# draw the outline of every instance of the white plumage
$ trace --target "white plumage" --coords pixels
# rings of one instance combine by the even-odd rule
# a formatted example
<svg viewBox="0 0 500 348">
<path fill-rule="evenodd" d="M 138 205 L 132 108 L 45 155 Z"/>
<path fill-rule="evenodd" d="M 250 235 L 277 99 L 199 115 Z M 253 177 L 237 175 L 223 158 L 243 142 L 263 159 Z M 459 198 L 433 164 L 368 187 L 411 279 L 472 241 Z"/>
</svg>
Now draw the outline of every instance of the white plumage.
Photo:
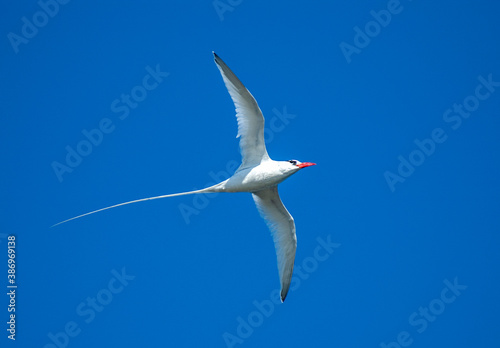
<svg viewBox="0 0 500 348">
<path fill-rule="evenodd" d="M 191 194 L 217 192 L 251 192 L 256 205 L 261 215 L 265 220 L 272 234 L 276 251 L 281 288 L 281 301 L 285 300 L 291 283 L 297 242 L 296 237 L 294 220 L 283 204 L 279 196 L 277 186 L 281 182 L 301 169 L 316 164 L 307 162 L 302 163 L 296 160 L 284 161 L 272 161 L 267 152 L 264 139 L 264 117 L 255 99 L 236 76 L 222 60 L 214 53 L 215 62 L 220 71 L 226 87 L 235 105 L 238 128 L 242 158 L 242 164 L 231 178 L 205 189 L 140 199 L 118 204 L 97 210 L 71 218 L 56 224 L 54 226 L 88 215 L 109 209 L 129 204 L 145 201 Z"/>
</svg>

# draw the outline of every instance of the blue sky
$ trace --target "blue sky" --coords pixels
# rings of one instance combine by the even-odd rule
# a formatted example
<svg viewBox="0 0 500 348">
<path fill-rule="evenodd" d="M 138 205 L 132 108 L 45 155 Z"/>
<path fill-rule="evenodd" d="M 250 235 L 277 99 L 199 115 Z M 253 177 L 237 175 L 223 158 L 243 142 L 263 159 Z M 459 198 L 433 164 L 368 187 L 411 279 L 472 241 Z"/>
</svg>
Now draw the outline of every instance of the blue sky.
<svg viewBox="0 0 500 348">
<path fill-rule="evenodd" d="M 196 1 L 94 2 L 41 0 L 4 3 L 0 23 L 2 60 L 0 110 L 1 161 L 0 240 L 4 293 L 7 285 L 7 235 L 15 235 L 17 256 L 16 343 L 7 338 L 7 323 L 0 332 L 1 346 L 36 347 L 171 346 L 182 347 L 430 347 L 493 346 L 498 344 L 500 214 L 499 196 L 500 60 L 498 5 L 490 1 L 391 1 L 342 2 Z M 179 197 L 127 206 L 51 228 L 54 223 L 96 209 L 133 199 L 197 189 L 231 174 L 239 160 L 234 108 L 210 53 L 214 51 L 224 59 L 257 99 L 267 121 L 268 154 L 275 160 L 295 159 L 319 163 L 280 184 L 281 199 L 296 220 L 298 244 L 294 282 L 284 305 L 272 302 L 279 284 L 273 242 L 248 193 Z M 8 295 L 0 300 L 0 323 L 8 322 Z"/>
</svg>

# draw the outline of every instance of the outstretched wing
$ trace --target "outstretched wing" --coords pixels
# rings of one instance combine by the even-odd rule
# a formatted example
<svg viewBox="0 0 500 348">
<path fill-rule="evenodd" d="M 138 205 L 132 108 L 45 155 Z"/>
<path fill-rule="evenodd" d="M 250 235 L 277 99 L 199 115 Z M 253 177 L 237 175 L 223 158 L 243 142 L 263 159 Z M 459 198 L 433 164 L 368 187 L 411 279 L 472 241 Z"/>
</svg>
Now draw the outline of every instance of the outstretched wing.
<svg viewBox="0 0 500 348">
<path fill-rule="evenodd" d="M 263 161 L 269 159 L 264 140 L 264 117 L 255 99 L 242 83 L 217 54 L 213 53 L 215 62 L 220 71 L 227 89 L 235 105 L 238 128 L 238 133 L 237 137 L 240 137 L 240 146 L 242 157 L 242 164 L 241 168 L 257 165 Z"/>
<path fill-rule="evenodd" d="M 252 194 L 254 200 L 261 215 L 265 220 L 272 234 L 275 246 L 277 257 L 279 274 L 281 283 L 281 300 L 284 301 L 289 289 L 292 277 L 297 242 L 296 237 L 294 220 L 283 204 L 279 196 L 277 186 L 256 192 Z"/>
</svg>

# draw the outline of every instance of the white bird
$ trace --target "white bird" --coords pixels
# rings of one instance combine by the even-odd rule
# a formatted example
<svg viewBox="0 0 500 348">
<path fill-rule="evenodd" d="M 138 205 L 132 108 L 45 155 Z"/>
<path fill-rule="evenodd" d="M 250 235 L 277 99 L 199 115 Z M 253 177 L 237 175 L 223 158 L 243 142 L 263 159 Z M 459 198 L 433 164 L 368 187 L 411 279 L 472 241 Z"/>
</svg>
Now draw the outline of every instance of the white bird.
<svg viewBox="0 0 500 348">
<path fill-rule="evenodd" d="M 75 219 L 109 209 L 125 205 L 144 201 L 191 194 L 223 192 L 250 192 L 261 215 L 265 220 L 272 234 L 275 246 L 281 287 L 281 302 L 285 300 L 291 283 L 296 249 L 296 232 L 294 220 L 283 204 L 278 193 L 277 185 L 303 168 L 315 165 L 315 163 L 305 162 L 300 162 L 296 160 L 282 161 L 275 161 L 270 158 L 267 152 L 264 139 L 264 117 L 255 99 L 242 83 L 217 54 L 213 53 L 215 62 L 220 71 L 226 87 L 235 105 L 238 128 L 238 134 L 242 158 L 242 163 L 232 177 L 213 186 L 199 190 L 139 199 L 103 208 L 62 221 L 52 226 L 53 227 Z"/>
</svg>

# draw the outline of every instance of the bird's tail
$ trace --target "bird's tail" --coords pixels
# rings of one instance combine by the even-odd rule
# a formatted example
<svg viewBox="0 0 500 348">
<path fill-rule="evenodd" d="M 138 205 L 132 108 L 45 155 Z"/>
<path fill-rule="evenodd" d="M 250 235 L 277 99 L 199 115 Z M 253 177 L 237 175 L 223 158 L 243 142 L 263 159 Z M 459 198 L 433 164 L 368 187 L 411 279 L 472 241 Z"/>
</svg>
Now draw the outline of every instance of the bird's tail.
<svg viewBox="0 0 500 348">
<path fill-rule="evenodd" d="M 139 199 L 118 204 L 110 206 L 93 211 L 62 221 L 51 226 L 52 227 L 83 217 L 89 215 L 106 210 L 130 204 L 146 201 L 159 199 L 172 197 L 185 195 L 205 193 L 223 192 L 223 188 L 225 181 L 220 183 L 203 189 L 186 192 L 171 194 Z"/>
</svg>

